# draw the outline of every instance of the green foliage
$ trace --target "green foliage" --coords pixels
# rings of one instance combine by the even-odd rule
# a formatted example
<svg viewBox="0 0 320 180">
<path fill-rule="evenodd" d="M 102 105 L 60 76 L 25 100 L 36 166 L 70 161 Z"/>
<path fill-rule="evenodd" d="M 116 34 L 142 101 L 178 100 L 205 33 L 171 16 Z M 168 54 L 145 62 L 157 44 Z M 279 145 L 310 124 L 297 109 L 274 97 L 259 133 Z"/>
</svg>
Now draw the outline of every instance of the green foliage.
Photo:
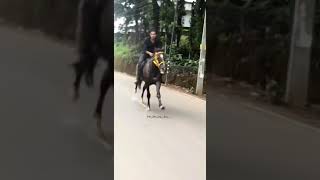
<svg viewBox="0 0 320 180">
<path fill-rule="evenodd" d="M 163 42 L 167 41 L 167 44 L 170 44 L 171 35 L 172 25 L 173 27 L 174 15 L 174 5 L 172 1 L 168 0 L 163 0 L 161 1 L 160 16 L 160 30 L 165 33 L 166 38 L 163 38 Z"/>
<path fill-rule="evenodd" d="M 290 30 L 292 22 L 292 1 L 286 0 L 243 0 L 221 1 L 214 0 L 213 2 L 208 3 L 208 18 L 207 25 L 216 28 L 209 28 L 207 39 L 211 42 L 214 42 L 213 48 L 207 51 L 207 56 L 212 59 L 210 67 L 217 74 L 247 81 L 256 84 L 263 84 L 263 81 L 268 77 L 279 84 L 279 86 L 285 84 L 287 63 L 289 56 Z"/>
<path fill-rule="evenodd" d="M 126 17 L 123 27 L 126 37 L 121 39 L 130 39 L 130 42 L 139 43 L 147 36 L 150 29 L 155 28 L 160 31 L 159 35 L 163 43 L 170 47 L 173 32 L 174 44 L 179 47 L 182 46 L 180 50 L 184 57 L 189 57 L 189 53 L 193 59 L 198 56 L 202 36 L 203 26 L 203 22 L 205 7 L 205 0 L 197 0 L 193 7 L 194 13 L 192 17 L 191 28 L 185 30 L 182 26 L 182 16 L 186 15 L 185 7 L 185 0 L 177 0 L 177 7 L 172 0 L 150 0 L 152 1 L 144 0 L 115 0 L 115 14 L 116 18 L 122 17 Z M 127 33 L 130 28 L 135 30 L 136 33 Z M 186 36 L 188 36 L 188 43 L 191 45 L 186 45 Z M 176 31 L 172 32 L 174 24 Z M 174 18 L 175 13 L 177 16 L 176 22 Z M 143 32 L 143 35 L 140 34 L 136 32 Z M 130 25 L 131 22 L 135 25 Z"/>
<path fill-rule="evenodd" d="M 203 26 L 204 18 L 205 6 L 206 8 L 205 1 L 203 0 L 196 0 L 196 1 L 193 6 L 192 12 L 191 23 L 191 27 L 189 33 L 189 37 L 192 50 L 192 55 L 199 54 L 200 50 L 200 46 L 202 38 Z"/>
<path fill-rule="evenodd" d="M 182 59 L 180 55 L 179 57 L 179 53 L 178 55 L 174 55 L 172 59 L 173 64 L 180 66 L 189 67 L 196 67 L 197 69 L 198 65 L 198 61 L 197 61 L 190 59 Z"/>
<path fill-rule="evenodd" d="M 171 56 L 169 60 L 169 63 L 173 66 L 178 66 L 187 67 L 198 68 L 198 60 L 196 59 L 192 59 L 186 58 L 179 52 L 181 52 L 181 48 L 179 47 L 173 46 L 171 50 Z"/>
<path fill-rule="evenodd" d="M 143 30 L 145 34 L 150 30 L 150 25 L 154 25 L 153 19 L 159 17 L 159 13 L 155 10 L 156 2 L 151 3 L 147 0 L 115 0 L 115 18 L 118 18 L 125 17 L 125 23 L 123 24 L 122 31 L 123 29 L 126 33 L 129 29 L 130 23 L 134 22 L 135 23 L 134 28 L 136 32 L 139 31 Z M 136 41 L 140 40 L 138 35 L 136 33 Z"/>
<path fill-rule="evenodd" d="M 186 16 L 185 5 L 185 0 L 180 0 L 178 1 L 177 2 L 177 20 L 176 33 L 175 31 L 176 35 L 176 41 L 177 41 L 176 43 L 178 47 L 180 46 L 180 42 L 183 30 L 182 23 L 182 18 L 185 14 Z"/>
<path fill-rule="evenodd" d="M 180 45 L 178 49 L 178 52 L 182 54 L 183 56 L 184 57 L 188 57 L 189 59 L 189 54 L 191 58 L 191 51 L 192 49 L 188 36 L 183 35 L 182 37 L 181 35 Z M 193 55 L 192 57 L 194 57 Z"/>
<path fill-rule="evenodd" d="M 126 43 L 122 42 L 116 42 L 114 46 L 114 52 L 115 60 L 118 61 L 122 61 L 129 64 L 135 63 L 137 62 L 139 57 L 138 58 L 137 48 L 135 46 L 131 46 Z"/>
</svg>

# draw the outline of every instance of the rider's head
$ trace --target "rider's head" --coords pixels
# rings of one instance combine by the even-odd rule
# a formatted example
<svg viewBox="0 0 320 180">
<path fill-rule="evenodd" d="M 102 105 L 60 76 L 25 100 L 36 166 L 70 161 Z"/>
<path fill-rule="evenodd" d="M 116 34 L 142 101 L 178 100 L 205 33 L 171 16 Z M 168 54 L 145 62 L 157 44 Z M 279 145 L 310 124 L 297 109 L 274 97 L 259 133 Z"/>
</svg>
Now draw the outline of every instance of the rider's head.
<svg viewBox="0 0 320 180">
<path fill-rule="evenodd" d="M 155 40 L 157 36 L 156 31 L 155 30 L 151 30 L 150 32 L 150 36 L 151 40 Z"/>
</svg>

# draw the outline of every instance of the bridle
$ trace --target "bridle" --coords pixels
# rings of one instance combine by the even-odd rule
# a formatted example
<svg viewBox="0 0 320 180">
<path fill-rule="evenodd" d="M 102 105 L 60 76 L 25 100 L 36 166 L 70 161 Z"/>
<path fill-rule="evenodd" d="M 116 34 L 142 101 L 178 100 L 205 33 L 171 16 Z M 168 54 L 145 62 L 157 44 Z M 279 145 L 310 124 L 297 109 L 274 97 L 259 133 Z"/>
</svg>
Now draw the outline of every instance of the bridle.
<svg viewBox="0 0 320 180">
<path fill-rule="evenodd" d="M 164 64 L 163 56 L 163 52 L 156 52 L 153 60 L 153 64 L 160 69 L 160 67 L 163 63 Z M 161 59 L 162 57 L 162 61 L 160 63 L 159 59 L 159 55 L 160 57 L 162 55 Z"/>
</svg>

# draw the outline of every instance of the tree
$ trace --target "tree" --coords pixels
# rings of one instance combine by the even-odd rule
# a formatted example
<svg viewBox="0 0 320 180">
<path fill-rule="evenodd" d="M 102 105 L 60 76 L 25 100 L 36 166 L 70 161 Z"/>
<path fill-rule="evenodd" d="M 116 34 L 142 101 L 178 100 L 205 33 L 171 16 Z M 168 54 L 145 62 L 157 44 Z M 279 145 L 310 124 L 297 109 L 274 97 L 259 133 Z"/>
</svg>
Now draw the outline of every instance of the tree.
<svg viewBox="0 0 320 180">
<path fill-rule="evenodd" d="M 158 1 L 156 0 L 152 0 L 152 27 L 153 25 L 152 29 L 155 29 L 156 32 L 159 32 L 160 24 L 160 6 L 158 5 Z"/>
<path fill-rule="evenodd" d="M 286 0 L 221 0 L 219 1 L 210 2 L 210 7 L 208 17 L 208 26 L 214 27 L 211 32 L 208 32 L 208 39 L 214 42 L 215 49 L 211 49 L 208 53 L 214 53 L 212 60 L 213 66 L 216 73 L 222 75 L 234 75 L 234 77 L 264 86 L 266 85 L 266 80 L 271 78 L 282 83 L 286 75 L 286 66 L 288 58 L 289 39 L 291 24 L 291 10 L 290 1 Z"/>
<path fill-rule="evenodd" d="M 176 36 L 176 43 L 178 48 L 180 45 L 180 41 L 183 29 L 182 24 L 182 18 L 185 14 L 186 16 L 185 7 L 185 0 L 178 0 L 177 3 L 177 19 Z"/>
<path fill-rule="evenodd" d="M 197 1 L 193 4 L 192 9 L 191 25 L 189 33 L 189 37 L 192 50 L 192 56 L 194 56 L 200 52 L 199 49 L 200 43 L 201 45 L 203 22 L 204 18 L 205 6 L 205 1 L 203 0 L 195 0 Z"/>
<path fill-rule="evenodd" d="M 163 0 L 161 1 L 160 18 L 160 22 L 161 32 L 165 32 L 165 40 L 168 45 L 170 43 L 171 35 L 171 31 L 170 31 L 172 27 L 174 19 L 174 3 L 170 0 Z"/>
</svg>

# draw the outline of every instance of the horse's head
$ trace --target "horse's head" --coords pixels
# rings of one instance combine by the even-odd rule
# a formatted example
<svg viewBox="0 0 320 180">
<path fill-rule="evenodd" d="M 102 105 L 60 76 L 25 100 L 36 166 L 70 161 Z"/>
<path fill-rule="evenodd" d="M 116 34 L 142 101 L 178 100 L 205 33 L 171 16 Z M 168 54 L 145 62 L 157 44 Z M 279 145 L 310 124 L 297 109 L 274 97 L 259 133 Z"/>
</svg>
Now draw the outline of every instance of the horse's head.
<svg viewBox="0 0 320 180">
<path fill-rule="evenodd" d="M 158 67 L 160 71 L 161 74 L 165 74 L 166 68 L 165 62 L 164 53 L 163 51 L 157 51 L 157 53 L 156 51 L 154 55 L 154 59 L 153 61 L 154 65 Z"/>
</svg>

